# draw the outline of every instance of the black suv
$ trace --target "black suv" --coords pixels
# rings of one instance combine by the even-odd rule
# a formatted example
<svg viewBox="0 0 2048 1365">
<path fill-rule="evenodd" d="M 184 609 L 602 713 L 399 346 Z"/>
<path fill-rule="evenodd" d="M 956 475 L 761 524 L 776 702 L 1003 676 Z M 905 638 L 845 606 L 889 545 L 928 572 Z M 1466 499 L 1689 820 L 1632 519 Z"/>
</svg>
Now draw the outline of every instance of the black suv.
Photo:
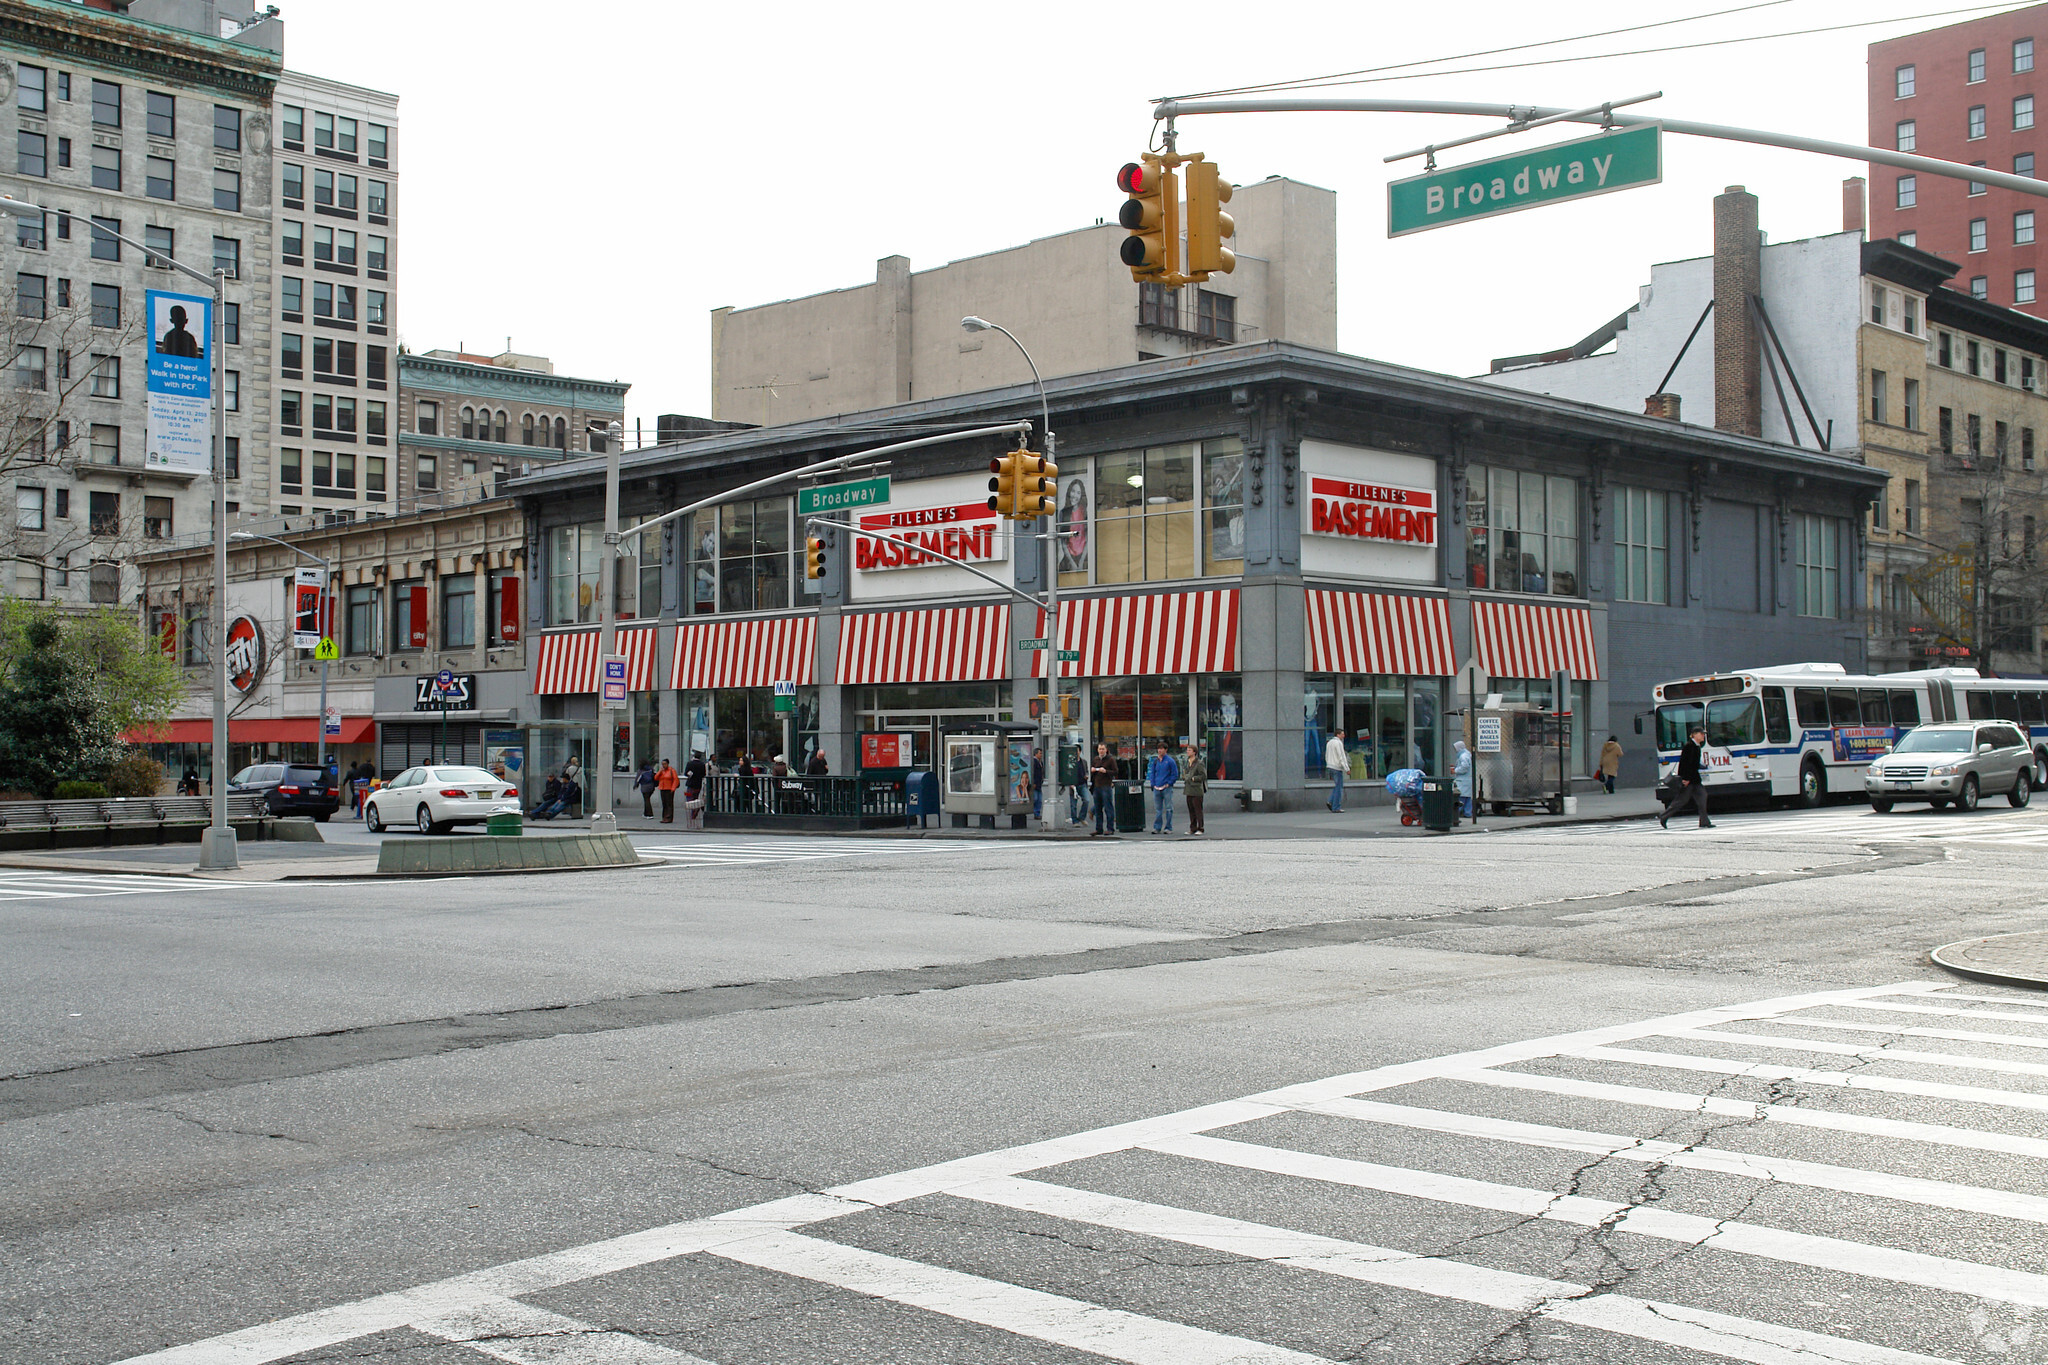
<svg viewBox="0 0 2048 1365">
<path fill-rule="evenodd" d="M 235 794 L 262 794 L 268 813 L 278 816 L 309 815 L 318 822 L 326 822 L 338 809 L 341 802 L 339 784 L 317 765 L 253 764 L 230 778 L 229 791 Z"/>
</svg>

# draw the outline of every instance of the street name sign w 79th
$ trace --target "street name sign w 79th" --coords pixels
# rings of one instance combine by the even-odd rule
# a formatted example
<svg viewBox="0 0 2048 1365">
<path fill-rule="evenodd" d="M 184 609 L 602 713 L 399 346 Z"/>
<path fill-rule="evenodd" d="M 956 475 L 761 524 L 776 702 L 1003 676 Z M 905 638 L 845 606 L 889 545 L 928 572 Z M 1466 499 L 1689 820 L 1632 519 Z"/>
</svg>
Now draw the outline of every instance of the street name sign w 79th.
<svg viewBox="0 0 2048 1365">
<path fill-rule="evenodd" d="M 1393 237 L 1512 212 L 1661 182 L 1661 126 L 1645 124 L 1389 183 L 1389 237 Z"/>
</svg>

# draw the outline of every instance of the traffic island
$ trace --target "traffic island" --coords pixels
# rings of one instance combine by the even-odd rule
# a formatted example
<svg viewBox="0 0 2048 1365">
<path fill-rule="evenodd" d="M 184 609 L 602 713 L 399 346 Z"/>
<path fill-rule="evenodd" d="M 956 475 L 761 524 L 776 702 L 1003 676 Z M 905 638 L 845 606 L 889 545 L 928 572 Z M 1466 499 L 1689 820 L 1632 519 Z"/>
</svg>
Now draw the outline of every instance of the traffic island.
<svg viewBox="0 0 2048 1365">
<path fill-rule="evenodd" d="M 439 837 L 386 839 L 381 845 L 376 875 L 397 877 L 581 870 L 640 866 L 643 860 L 626 835 L 619 833 L 524 837 Z"/>
<path fill-rule="evenodd" d="M 1952 972 L 1975 979 L 2017 986 L 2039 988 L 2048 987 L 2048 932 L 2034 931 L 1966 939 L 1942 945 L 1929 952 L 1930 961 Z"/>
</svg>

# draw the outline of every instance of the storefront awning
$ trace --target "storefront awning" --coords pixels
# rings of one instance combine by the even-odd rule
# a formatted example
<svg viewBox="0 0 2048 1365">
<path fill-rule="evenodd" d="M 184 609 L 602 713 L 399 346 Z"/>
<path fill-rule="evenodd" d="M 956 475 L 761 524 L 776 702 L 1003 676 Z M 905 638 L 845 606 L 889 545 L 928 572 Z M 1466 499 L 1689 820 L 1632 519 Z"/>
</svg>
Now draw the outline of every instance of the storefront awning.
<svg viewBox="0 0 2048 1365">
<path fill-rule="evenodd" d="M 1575 680 L 1592 681 L 1602 679 L 1592 628 L 1591 613 L 1586 608 L 1474 600 L 1472 604 L 1474 651 L 1478 661 L 1493 678 L 1542 679 L 1561 669 L 1569 672 Z"/>
<path fill-rule="evenodd" d="M 538 636 L 533 688 L 536 695 L 596 693 L 601 634 L 597 629 L 544 633 Z M 627 657 L 628 686 L 631 691 L 649 691 L 655 688 L 656 629 L 652 624 L 619 627 L 616 638 L 617 652 Z"/>
<path fill-rule="evenodd" d="M 1095 677 L 1189 673 L 1230 673 L 1238 670 L 1239 591 L 1235 588 L 1199 591 L 1073 599 L 1060 602 L 1060 648 L 1079 652 L 1080 660 L 1061 663 L 1061 677 Z M 1044 676 L 1046 651 L 1033 651 L 1032 676 Z M 1045 624 L 1043 611 L 1037 613 L 1038 634 L 1043 638 Z"/>
<path fill-rule="evenodd" d="M 1383 674 L 1413 676 L 1449 676 L 1456 671 L 1447 600 L 1435 597 L 1308 589 L 1306 607 L 1306 671 L 1313 673 Z"/>
<path fill-rule="evenodd" d="M 969 607 L 845 614 L 841 619 L 835 677 L 840 685 L 989 681 L 1009 677 L 1010 606 L 1000 604 Z"/>
<path fill-rule="evenodd" d="M 816 612 L 801 615 L 719 621 L 678 626 L 670 686 L 677 688 L 716 688 L 767 687 L 777 681 L 791 681 L 802 687 L 815 684 Z"/>
<path fill-rule="evenodd" d="M 317 719 L 309 716 L 297 718 L 269 718 L 229 719 L 229 739 L 231 743 L 294 743 L 317 744 L 319 737 Z M 182 719 L 127 731 L 122 738 L 130 744 L 167 743 L 211 743 L 214 725 L 210 719 Z M 329 743 L 337 745 L 374 742 L 377 722 L 371 717 L 342 717 L 340 735 L 329 737 Z"/>
</svg>

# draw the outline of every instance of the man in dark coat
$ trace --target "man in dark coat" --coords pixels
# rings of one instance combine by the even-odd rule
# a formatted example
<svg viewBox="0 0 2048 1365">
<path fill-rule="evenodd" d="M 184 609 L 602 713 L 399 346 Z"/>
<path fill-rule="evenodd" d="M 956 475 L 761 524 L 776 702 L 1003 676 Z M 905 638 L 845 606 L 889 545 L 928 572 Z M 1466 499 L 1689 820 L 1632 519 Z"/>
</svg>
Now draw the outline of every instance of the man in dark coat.
<svg viewBox="0 0 2048 1365">
<path fill-rule="evenodd" d="M 1708 802 L 1703 779 L 1702 759 L 1706 733 L 1703 725 L 1694 725 L 1689 732 L 1687 741 L 1681 750 L 1677 772 L 1679 788 L 1670 805 L 1665 807 L 1659 817 L 1660 827 L 1668 828 L 1668 821 L 1672 815 L 1682 812 L 1689 804 L 1697 809 L 1699 829 L 1713 828 L 1708 813 Z"/>
</svg>

